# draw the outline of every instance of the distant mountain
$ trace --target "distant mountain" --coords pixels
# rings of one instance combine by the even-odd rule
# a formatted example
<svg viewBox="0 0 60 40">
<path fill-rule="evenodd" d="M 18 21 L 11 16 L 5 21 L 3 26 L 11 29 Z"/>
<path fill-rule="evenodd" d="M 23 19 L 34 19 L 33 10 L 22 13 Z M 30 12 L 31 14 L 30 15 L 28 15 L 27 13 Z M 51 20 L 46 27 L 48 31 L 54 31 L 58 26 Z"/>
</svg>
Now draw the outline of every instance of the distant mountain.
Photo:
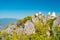
<svg viewBox="0 0 60 40">
<path fill-rule="evenodd" d="M 7 25 L 11 23 L 14 23 L 18 20 L 14 18 L 0 18 L 0 30 L 1 30 L 5 29 Z"/>
</svg>

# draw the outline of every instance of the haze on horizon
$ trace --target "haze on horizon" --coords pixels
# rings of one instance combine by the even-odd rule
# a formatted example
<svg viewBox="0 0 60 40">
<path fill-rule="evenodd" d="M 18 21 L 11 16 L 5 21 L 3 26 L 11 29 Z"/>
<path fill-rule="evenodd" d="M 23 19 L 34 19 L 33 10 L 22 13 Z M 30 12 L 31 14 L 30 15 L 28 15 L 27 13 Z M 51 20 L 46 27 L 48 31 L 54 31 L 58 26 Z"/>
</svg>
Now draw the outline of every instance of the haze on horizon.
<svg viewBox="0 0 60 40">
<path fill-rule="evenodd" d="M 47 14 L 50 10 L 51 14 L 54 10 L 58 16 L 60 13 L 60 0 L 0 0 L 0 18 L 15 18 L 20 19 L 26 16 L 31 15 L 32 15 L 38 12 L 42 12 L 43 14 L 47 15 Z"/>
</svg>

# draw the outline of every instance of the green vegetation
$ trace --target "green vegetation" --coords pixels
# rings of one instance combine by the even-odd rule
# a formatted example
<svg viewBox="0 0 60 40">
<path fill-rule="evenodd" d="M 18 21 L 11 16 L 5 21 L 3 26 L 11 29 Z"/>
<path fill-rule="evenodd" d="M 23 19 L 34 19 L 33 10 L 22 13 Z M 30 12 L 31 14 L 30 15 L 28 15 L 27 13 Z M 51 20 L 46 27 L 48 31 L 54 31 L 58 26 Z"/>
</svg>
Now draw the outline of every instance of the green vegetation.
<svg viewBox="0 0 60 40">
<path fill-rule="evenodd" d="M 30 16 L 28 16 L 22 19 L 17 21 L 17 26 L 24 24 L 27 20 L 31 20 L 33 18 Z"/>
<path fill-rule="evenodd" d="M 8 34 L 7 31 L 0 31 L 0 40 L 60 40 L 60 27 L 59 26 L 55 27 L 53 27 L 53 22 L 56 18 L 49 20 L 45 23 L 47 24 L 43 24 L 39 18 L 38 21 L 39 22 L 34 23 L 35 29 L 35 34 L 27 35 L 26 36 L 23 32 L 19 34 L 16 33 L 16 30 L 13 30 L 13 34 Z M 29 16 L 25 17 L 24 19 L 20 20 L 18 20 L 17 26 L 24 24 L 27 20 L 31 20 L 33 18 Z M 50 36 L 49 37 L 46 33 L 48 30 L 50 32 Z M 52 31 L 52 29 L 53 29 L 53 30 Z"/>
</svg>

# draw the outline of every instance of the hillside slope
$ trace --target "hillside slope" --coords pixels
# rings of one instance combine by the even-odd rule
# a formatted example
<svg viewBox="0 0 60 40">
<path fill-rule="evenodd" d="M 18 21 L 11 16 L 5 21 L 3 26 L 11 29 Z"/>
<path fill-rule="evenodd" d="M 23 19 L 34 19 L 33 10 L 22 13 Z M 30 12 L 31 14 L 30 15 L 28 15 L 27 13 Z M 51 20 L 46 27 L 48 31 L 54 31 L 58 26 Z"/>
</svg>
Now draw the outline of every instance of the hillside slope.
<svg viewBox="0 0 60 40">
<path fill-rule="evenodd" d="M 2 30 L 6 28 L 6 26 L 12 23 L 14 23 L 18 20 L 14 18 L 0 18 L 0 27 L 1 25 L 0 29 Z"/>
<path fill-rule="evenodd" d="M 7 27 L 6 29 L 1 31 L 0 33 L 1 37 L 0 39 L 13 40 L 60 40 L 60 20 L 59 22 L 60 16 L 56 16 L 58 17 L 49 15 L 46 16 L 41 14 L 37 14 L 39 15 L 28 16 L 22 19 L 18 20 L 17 20 L 16 24 L 12 24 L 8 25 L 8 29 Z M 55 26 L 55 24 L 56 24 L 56 25 Z M 8 34 L 8 35 L 7 36 L 7 34 Z"/>
</svg>

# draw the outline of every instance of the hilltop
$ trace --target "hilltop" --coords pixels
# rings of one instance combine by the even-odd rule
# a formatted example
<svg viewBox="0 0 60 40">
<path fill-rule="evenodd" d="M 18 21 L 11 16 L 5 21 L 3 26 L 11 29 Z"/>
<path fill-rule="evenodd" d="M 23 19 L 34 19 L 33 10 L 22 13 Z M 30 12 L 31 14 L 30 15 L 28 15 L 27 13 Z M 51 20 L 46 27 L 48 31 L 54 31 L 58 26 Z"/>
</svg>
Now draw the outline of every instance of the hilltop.
<svg viewBox="0 0 60 40">
<path fill-rule="evenodd" d="M 4 30 L 1 31 L 1 36 L 2 34 L 4 38 L 4 39 L 9 40 L 59 40 L 60 38 L 60 16 L 56 16 L 54 11 L 51 16 L 50 12 L 49 11 L 48 15 L 44 16 L 46 15 L 41 14 L 41 12 L 38 12 L 40 13 L 30 16 L 26 16 L 25 18 L 18 20 L 17 20 L 16 24 L 12 24 L 8 25 L 8 27 Z M 1 39 L 3 39 L 2 36 Z M 8 33 L 8 37 L 7 35 Z M 4 33 L 5 31 L 5 34 Z M 57 36 L 57 34 L 58 34 L 58 35 Z M 4 36 L 5 35 L 5 38 Z M 7 37 L 7 38 L 6 39 L 6 37 Z"/>
</svg>

